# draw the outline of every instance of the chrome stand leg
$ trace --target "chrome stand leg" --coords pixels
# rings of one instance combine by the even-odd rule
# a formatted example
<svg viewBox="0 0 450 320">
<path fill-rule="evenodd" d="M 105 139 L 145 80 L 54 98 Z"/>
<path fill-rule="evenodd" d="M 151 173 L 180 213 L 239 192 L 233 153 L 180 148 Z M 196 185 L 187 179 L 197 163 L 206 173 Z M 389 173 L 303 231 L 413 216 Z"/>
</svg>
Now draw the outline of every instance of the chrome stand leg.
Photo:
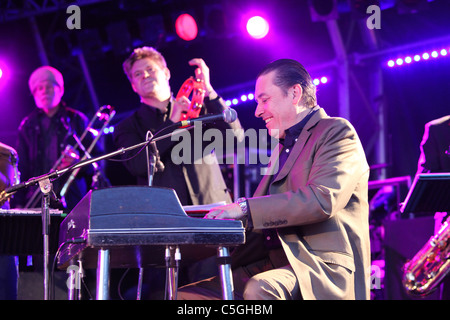
<svg viewBox="0 0 450 320">
<path fill-rule="evenodd" d="M 222 287 L 222 292 L 223 300 L 234 300 L 234 294 L 233 281 L 230 260 L 231 260 L 228 248 L 224 247 L 218 247 L 218 261 L 221 281 Z"/>
<path fill-rule="evenodd" d="M 141 300 L 142 296 L 143 277 L 144 272 L 144 268 L 142 267 L 140 267 L 139 270 L 139 275 L 137 291 L 137 300 Z"/>
<path fill-rule="evenodd" d="M 110 262 L 109 250 L 100 249 L 98 252 L 97 275 L 97 287 L 96 300 L 109 300 L 109 260 Z"/>
</svg>

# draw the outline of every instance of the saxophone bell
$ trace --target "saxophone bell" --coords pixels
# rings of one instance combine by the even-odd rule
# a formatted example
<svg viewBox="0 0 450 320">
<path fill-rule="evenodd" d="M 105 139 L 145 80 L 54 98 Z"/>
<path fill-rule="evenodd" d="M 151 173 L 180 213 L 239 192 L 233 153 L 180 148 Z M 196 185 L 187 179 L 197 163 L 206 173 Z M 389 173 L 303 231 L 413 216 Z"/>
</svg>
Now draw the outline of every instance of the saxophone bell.
<svg viewBox="0 0 450 320">
<path fill-rule="evenodd" d="M 413 296 L 425 296 L 431 294 L 450 271 L 450 216 L 442 225 L 438 232 L 430 238 L 428 242 L 422 247 L 412 259 L 404 264 L 403 269 L 403 277 L 402 281 L 407 293 Z"/>
</svg>

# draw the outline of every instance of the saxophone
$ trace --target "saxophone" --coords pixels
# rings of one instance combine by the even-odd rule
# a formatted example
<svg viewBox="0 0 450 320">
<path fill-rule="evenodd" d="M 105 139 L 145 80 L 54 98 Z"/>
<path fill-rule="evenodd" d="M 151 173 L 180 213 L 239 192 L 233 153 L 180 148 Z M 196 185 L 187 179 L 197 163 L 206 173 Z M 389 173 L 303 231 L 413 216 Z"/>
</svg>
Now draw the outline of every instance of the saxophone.
<svg viewBox="0 0 450 320">
<path fill-rule="evenodd" d="M 445 277 L 450 270 L 450 216 L 442 225 L 438 232 L 429 239 L 429 240 L 415 256 L 403 266 L 403 284 L 408 294 L 416 296 L 425 296 L 431 293 Z"/>
</svg>

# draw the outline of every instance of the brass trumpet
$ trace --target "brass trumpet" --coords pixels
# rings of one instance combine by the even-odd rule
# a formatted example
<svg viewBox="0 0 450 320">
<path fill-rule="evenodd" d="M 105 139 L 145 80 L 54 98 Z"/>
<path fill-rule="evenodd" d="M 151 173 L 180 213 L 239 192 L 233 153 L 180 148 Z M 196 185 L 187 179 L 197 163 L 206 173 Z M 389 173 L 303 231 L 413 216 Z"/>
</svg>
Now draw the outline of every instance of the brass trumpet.
<svg viewBox="0 0 450 320">
<path fill-rule="evenodd" d="M 61 155 L 50 170 L 55 171 L 60 165 L 64 158 L 67 151 L 70 150 L 75 151 L 79 148 L 84 154 L 80 160 L 83 160 L 92 158 L 90 154 L 94 148 L 106 128 L 116 113 L 113 107 L 109 105 L 104 105 L 97 111 L 80 137 L 77 137 L 76 133 L 73 133 L 73 137 L 76 143 L 75 146 L 67 145 Z M 83 141 L 89 132 L 96 131 L 93 127 L 97 120 L 103 121 L 103 125 L 98 131 L 94 139 L 87 149 L 83 144 Z M 75 169 L 70 175 L 63 186 L 59 194 L 63 203 L 64 203 L 64 198 L 70 186 L 75 179 L 80 169 Z M 40 190 L 38 188 L 30 198 L 24 208 L 33 208 L 37 206 L 39 199 Z"/>
<path fill-rule="evenodd" d="M 403 266 L 403 284 L 407 292 L 408 293 L 415 296 L 425 296 L 431 293 L 445 277 L 450 270 L 450 218 L 448 218 L 442 225 L 439 231 L 434 235 L 430 239 L 414 257 Z"/>
</svg>

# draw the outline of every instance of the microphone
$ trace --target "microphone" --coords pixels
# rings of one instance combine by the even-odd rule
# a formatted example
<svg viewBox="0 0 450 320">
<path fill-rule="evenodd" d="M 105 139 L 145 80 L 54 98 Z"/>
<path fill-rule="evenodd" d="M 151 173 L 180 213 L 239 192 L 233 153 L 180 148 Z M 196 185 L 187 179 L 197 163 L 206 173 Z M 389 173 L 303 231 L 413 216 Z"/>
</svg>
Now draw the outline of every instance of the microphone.
<svg viewBox="0 0 450 320">
<path fill-rule="evenodd" d="M 211 114 L 198 117 L 197 118 L 180 121 L 174 124 L 174 126 L 179 126 L 183 127 L 192 125 L 195 122 L 200 121 L 205 122 L 224 121 L 227 123 L 231 123 L 235 121 L 237 118 L 237 113 L 234 109 L 230 108 L 225 109 L 221 114 Z"/>
<path fill-rule="evenodd" d="M 150 143 L 150 145 L 152 152 L 156 159 L 156 163 L 155 164 L 158 172 L 160 172 L 164 171 L 165 167 L 163 162 L 160 159 L 159 151 L 157 148 L 155 140 Z"/>
</svg>

